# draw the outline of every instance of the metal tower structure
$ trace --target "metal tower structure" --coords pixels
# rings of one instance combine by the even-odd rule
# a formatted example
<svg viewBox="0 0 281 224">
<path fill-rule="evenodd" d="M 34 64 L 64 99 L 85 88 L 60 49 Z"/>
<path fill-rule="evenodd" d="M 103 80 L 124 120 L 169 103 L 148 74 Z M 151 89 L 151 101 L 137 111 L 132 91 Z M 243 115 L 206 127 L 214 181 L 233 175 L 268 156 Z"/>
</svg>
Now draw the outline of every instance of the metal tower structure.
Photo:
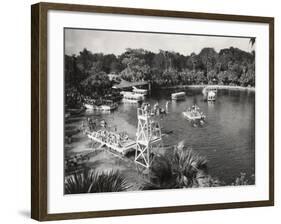
<svg viewBox="0 0 281 224">
<path fill-rule="evenodd" d="M 155 121 L 151 112 L 150 107 L 149 109 L 147 105 L 143 108 L 138 108 L 137 113 L 138 120 L 138 124 L 136 136 L 136 141 L 135 162 L 138 164 L 146 168 L 149 168 L 151 162 L 152 150 L 153 147 L 159 146 L 162 144 L 161 129 L 159 122 Z"/>
</svg>

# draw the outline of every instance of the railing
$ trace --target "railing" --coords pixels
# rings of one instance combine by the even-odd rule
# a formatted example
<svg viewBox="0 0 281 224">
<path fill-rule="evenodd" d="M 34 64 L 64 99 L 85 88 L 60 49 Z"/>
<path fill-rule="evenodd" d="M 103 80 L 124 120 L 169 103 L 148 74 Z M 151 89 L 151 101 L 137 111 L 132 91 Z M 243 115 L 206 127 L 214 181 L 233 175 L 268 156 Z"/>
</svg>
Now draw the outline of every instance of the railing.
<svg viewBox="0 0 281 224">
<path fill-rule="evenodd" d="M 109 144 L 114 146 L 123 147 L 121 146 L 129 140 L 129 139 L 128 135 L 120 133 L 111 132 L 106 130 L 98 130 L 100 131 L 90 133 L 90 136 L 100 141 L 101 142 Z"/>
<path fill-rule="evenodd" d="M 137 109 L 137 115 L 140 116 L 147 116 L 147 117 L 151 116 L 152 111 L 151 110 L 150 106 L 146 105 L 144 107 L 140 108 Z"/>
</svg>

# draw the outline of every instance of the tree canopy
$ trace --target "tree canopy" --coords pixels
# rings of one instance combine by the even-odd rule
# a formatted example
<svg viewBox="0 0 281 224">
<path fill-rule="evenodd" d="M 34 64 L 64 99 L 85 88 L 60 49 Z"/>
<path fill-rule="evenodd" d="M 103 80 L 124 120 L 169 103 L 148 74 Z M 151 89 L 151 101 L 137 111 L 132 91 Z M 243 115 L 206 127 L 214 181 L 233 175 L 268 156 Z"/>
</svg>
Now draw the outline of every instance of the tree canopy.
<svg viewBox="0 0 281 224">
<path fill-rule="evenodd" d="M 216 52 L 214 48 L 203 48 L 198 54 L 192 53 L 189 55 L 183 55 L 177 52 L 160 50 L 156 53 L 142 49 L 134 49 L 128 48 L 120 55 L 98 53 L 94 53 L 84 48 L 78 55 L 65 55 L 65 80 L 67 88 L 76 88 L 83 94 L 87 95 L 96 94 L 103 94 L 106 89 L 111 88 L 114 83 L 107 77 L 109 73 L 114 74 L 127 81 L 139 81 L 146 80 L 151 82 L 155 86 L 167 86 L 191 84 L 217 84 L 228 85 L 251 86 L 255 86 L 255 50 L 250 53 L 231 47 Z"/>
</svg>

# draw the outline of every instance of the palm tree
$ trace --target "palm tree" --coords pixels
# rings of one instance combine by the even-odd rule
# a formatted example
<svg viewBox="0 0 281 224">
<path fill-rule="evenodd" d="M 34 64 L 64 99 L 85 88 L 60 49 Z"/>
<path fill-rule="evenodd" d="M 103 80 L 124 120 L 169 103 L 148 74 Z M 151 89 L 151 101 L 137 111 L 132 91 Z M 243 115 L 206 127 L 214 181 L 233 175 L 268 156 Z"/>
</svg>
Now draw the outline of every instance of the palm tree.
<svg viewBox="0 0 281 224">
<path fill-rule="evenodd" d="M 121 171 L 113 171 L 98 173 L 91 169 L 87 169 L 80 173 L 76 173 L 72 175 L 65 177 L 65 193 L 68 194 L 91 193 L 104 192 L 116 192 L 129 190 L 132 186 L 120 172 Z"/>
<path fill-rule="evenodd" d="M 171 162 L 170 162 L 168 157 L 160 154 L 155 154 L 151 165 L 149 171 L 149 175 L 148 179 L 144 184 L 143 190 L 163 189 L 167 189 L 176 188 L 176 177 L 173 173 Z"/>
<path fill-rule="evenodd" d="M 257 38 L 254 37 L 250 38 L 249 42 L 252 48 L 254 46 L 256 39 Z"/>
<path fill-rule="evenodd" d="M 208 176 L 205 171 L 207 167 L 207 160 L 203 157 L 200 156 L 191 149 L 185 148 L 183 142 L 182 142 L 170 150 L 174 150 L 169 156 L 168 154 L 162 155 L 156 155 L 151 165 L 150 169 L 149 180 L 144 185 L 144 189 L 160 189 L 183 188 L 200 186 L 201 181 L 197 181 Z"/>
<path fill-rule="evenodd" d="M 176 174 L 177 178 L 177 186 L 180 188 L 188 187 L 192 187 L 198 184 L 197 178 L 199 173 L 202 174 L 199 176 L 204 176 L 207 166 L 207 160 L 203 157 L 196 153 L 191 149 L 189 148 L 185 148 L 184 145 L 178 145 L 175 149 L 172 161 L 172 165 L 173 171 Z"/>
</svg>

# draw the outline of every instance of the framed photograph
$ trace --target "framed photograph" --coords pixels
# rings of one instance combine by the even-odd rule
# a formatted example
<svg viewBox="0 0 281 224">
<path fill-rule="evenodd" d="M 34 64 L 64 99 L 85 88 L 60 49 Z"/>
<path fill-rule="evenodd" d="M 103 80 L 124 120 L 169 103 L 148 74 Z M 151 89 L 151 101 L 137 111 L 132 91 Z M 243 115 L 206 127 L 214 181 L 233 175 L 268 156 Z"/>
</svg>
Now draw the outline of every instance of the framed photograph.
<svg viewBox="0 0 281 224">
<path fill-rule="evenodd" d="M 274 18 L 266 17 L 214 14 L 189 12 L 48 3 L 32 4 L 32 47 L 31 51 L 32 89 L 32 218 L 42 221 L 52 220 L 131 215 L 264 206 L 272 206 L 274 202 Z"/>
</svg>

